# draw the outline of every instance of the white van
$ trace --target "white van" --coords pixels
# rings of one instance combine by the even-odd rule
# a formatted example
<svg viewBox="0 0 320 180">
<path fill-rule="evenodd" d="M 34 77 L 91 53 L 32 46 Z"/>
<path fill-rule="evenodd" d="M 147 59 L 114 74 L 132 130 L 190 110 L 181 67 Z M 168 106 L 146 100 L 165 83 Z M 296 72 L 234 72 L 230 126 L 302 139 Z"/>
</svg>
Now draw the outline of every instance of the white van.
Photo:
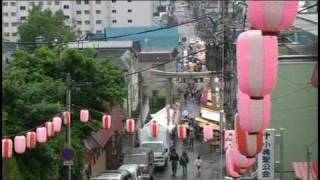
<svg viewBox="0 0 320 180">
<path fill-rule="evenodd" d="M 126 164 L 122 165 L 117 169 L 122 170 L 120 169 L 129 171 L 132 176 L 132 178 L 133 180 L 137 180 L 141 179 L 141 175 L 140 177 L 141 174 L 139 170 L 139 165 L 135 164 Z"/>
</svg>

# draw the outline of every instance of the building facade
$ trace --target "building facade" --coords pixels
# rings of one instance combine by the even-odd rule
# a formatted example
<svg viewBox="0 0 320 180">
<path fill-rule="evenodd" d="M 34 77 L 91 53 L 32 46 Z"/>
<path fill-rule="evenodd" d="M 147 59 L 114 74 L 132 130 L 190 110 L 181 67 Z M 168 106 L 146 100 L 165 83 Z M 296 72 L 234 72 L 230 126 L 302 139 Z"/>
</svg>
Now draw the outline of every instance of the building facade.
<svg viewBox="0 0 320 180">
<path fill-rule="evenodd" d="M 124 27 L 147 26 L 151 26 L 153 23 L 153 1 L 137 1 L 129 0 L 125 1 L 113 0 L 109 1 L 95 0 L 56 1 L 7 1 L 2 2 L 3 9 L 2 16 L 2 38 L 9 41 L 16 41 L 19 39 L 18 30 L 18 26 L 27 19 L 30 10 L 35 6 L 40 6 L 44 9 L 49 9 L 55 12 L 55 11 L 62 10 L 65 16 L 65 21 L 80 38 L 89 33 L 103 32 L 104 27 Z"/>
</svg>

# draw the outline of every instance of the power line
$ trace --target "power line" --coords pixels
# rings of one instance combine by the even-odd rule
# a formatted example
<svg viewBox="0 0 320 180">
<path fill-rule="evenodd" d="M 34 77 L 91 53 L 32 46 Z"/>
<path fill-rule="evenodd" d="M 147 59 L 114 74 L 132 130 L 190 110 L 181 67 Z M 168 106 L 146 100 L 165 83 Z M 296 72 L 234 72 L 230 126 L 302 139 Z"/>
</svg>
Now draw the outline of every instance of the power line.
<svg viewBox="0 0 320 180">
<path fill-rule="evenodd" d="M 303 9 L 298 11 L 298 12 L 296 13 L 301 14 L 301 12 L 314 7 L 317 6 L 318 6 L 318 0 L 317 3 L 314 4 L 306 7 L 306 8 Z"/>
</svg>

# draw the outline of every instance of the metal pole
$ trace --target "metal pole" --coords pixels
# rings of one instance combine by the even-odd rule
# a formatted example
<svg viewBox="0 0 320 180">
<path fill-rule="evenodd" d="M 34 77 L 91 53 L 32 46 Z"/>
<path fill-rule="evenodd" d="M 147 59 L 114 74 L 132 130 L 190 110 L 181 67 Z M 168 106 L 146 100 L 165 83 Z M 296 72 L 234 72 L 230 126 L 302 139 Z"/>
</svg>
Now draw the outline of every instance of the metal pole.
<svg viewBox="0 0 320 180">
<path fill-rule="evenodd" d="M 285 130 L 284 128 L 280 128 L 280 180 L 283 180 L 284 178 L 284 130 Z"/>
<path fill-rule="evenodd" d="M 70 73 L 67 73 L 66 83 L 67 87 L 66 98 L 66 103 L 67 111 L 69 111 L 71 115 L 71 95 L 72 81 Z M 67 127 L 67 131 L 66 136 L 67 134 L 67 140 L 68 148 L 71 148 L 71 123 L 69 123 Z M 71 180 L 71 164 L 69 164 L 68 167 L 68 180 Z"/>
<path fill-rule="evenodd" d="M 309 147 L 307 147 L 307 171 L 308 175 L 307 176 L 307 180 L 310 180 L 310 162 L 311 148 Z"/>
</svg>

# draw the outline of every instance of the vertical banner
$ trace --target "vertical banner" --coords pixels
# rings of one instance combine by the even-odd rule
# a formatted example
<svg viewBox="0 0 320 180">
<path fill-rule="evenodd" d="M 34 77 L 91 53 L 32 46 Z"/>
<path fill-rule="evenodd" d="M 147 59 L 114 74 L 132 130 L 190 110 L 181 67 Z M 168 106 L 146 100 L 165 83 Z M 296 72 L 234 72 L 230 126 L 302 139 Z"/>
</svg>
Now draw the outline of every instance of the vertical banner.
<svg viewBox="0 0 320 180">
<path fill-rule="evenodd" d="M 258 179 L 261 180 L 274 180 L 274 161 L 275 145 L 274 141 L 275 133 L 275 129 L 266 129 L 266 130 L 264 134 L 263 139 L 264 144 L 261 153 L 259 153 L 258 158 Z"/>
</svg>

